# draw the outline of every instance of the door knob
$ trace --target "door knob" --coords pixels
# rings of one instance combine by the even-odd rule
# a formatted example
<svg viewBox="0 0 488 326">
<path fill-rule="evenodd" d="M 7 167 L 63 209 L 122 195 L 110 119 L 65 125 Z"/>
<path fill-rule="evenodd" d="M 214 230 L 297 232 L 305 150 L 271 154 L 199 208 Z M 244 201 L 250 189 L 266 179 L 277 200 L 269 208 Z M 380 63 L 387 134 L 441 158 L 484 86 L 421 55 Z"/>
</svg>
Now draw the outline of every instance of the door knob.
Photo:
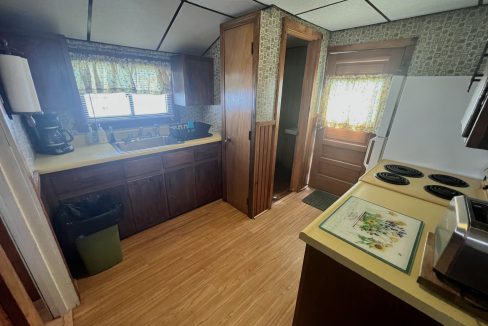
<svg viewBox="0 0 488 326">
<path fill-rule="evenodd" d="M 224 140 L 225 143 L 227 143 L 231 142 L 231 139 L 228 137 L 227 136 Z"/>
</svg>

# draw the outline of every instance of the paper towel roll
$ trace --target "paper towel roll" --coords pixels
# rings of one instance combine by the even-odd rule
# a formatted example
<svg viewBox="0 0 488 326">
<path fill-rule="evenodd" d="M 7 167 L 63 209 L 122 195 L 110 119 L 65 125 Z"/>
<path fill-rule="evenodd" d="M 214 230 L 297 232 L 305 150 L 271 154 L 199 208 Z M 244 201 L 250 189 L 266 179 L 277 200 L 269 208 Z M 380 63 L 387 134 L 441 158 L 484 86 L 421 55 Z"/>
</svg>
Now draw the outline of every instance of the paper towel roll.
<svg viewBox="0 0 488 326">
<path fill-rule="evenodd" d="M 17 56 L 0 54 L 0 76 L 9 102 L 13 112 L 18 113 L 28 113 L 41 112 L 41 108 L 38 99 L 30 71 L 27 59 Z"/>
</svg>

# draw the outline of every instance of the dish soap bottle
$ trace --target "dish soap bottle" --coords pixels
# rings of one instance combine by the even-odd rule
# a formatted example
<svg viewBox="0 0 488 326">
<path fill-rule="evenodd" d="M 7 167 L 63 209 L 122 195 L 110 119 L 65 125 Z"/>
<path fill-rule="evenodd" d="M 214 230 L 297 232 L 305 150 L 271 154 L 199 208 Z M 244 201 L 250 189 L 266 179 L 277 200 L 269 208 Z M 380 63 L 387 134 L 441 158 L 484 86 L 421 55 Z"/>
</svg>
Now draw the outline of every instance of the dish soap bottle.
<svg viewBox="0 0 488 326">
<path fill-rule="evenodd" d="M 97 134 L 98 142 L 102 144 L 107 143 L 108 141 L 106 132 L 103 129 L 99 123 L 97 129 Z"/>
<path fill-rule="evenodd" d="M 94 131 L 92 125 L 89 124 L 88 127 L 88 131 L 85 136 L 86 141 L 87 145 L 89 145 L 94 144 L 98 142 L 97 136 L 98 136 L 95 130 Z"/>
</svg>

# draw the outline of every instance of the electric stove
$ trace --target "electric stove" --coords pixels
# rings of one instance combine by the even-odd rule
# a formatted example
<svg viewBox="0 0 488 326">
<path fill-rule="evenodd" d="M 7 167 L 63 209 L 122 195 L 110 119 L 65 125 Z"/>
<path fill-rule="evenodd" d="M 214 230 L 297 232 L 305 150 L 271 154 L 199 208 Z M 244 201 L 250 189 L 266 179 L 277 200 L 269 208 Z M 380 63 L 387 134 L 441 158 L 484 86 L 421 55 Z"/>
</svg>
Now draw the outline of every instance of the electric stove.
<svg viewBox="0 0 488 326">
<path fill-rule="evenodd" d="M 374 167 L 363 175 L 359 180 L 378 186 L 444 206 L 449 206 L 449 202 L 452 197 L 463 194 L 469 197 L 488 201 L 487 192 L 481 188 L 481 180 L 466 177 L 405 163 L 386 160 L 382 160 Z"/>
</svg>

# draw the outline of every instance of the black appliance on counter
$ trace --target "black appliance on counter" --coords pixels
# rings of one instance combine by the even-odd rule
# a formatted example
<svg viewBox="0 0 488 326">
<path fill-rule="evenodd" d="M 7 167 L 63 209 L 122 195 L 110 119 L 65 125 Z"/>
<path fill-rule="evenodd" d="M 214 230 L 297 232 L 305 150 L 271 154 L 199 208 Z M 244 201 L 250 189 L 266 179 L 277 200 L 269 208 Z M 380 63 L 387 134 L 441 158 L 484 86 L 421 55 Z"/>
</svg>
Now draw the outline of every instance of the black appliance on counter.
<svg viewBox="0 0 488 326">
<path fill-rule="evenodd" d="M 34 123 L 28 123 L 28 132 L 36 152 L 44 154 L 57 155 L 71 152 L 75 149 L 70 143 L 73 139 L 73 137 L 69 131 L 63 128 L 57 115 L 53 113 L 46 113 L 42 114 L 37 114 L 33 115 L 33 119 Z"/>
</svg>

